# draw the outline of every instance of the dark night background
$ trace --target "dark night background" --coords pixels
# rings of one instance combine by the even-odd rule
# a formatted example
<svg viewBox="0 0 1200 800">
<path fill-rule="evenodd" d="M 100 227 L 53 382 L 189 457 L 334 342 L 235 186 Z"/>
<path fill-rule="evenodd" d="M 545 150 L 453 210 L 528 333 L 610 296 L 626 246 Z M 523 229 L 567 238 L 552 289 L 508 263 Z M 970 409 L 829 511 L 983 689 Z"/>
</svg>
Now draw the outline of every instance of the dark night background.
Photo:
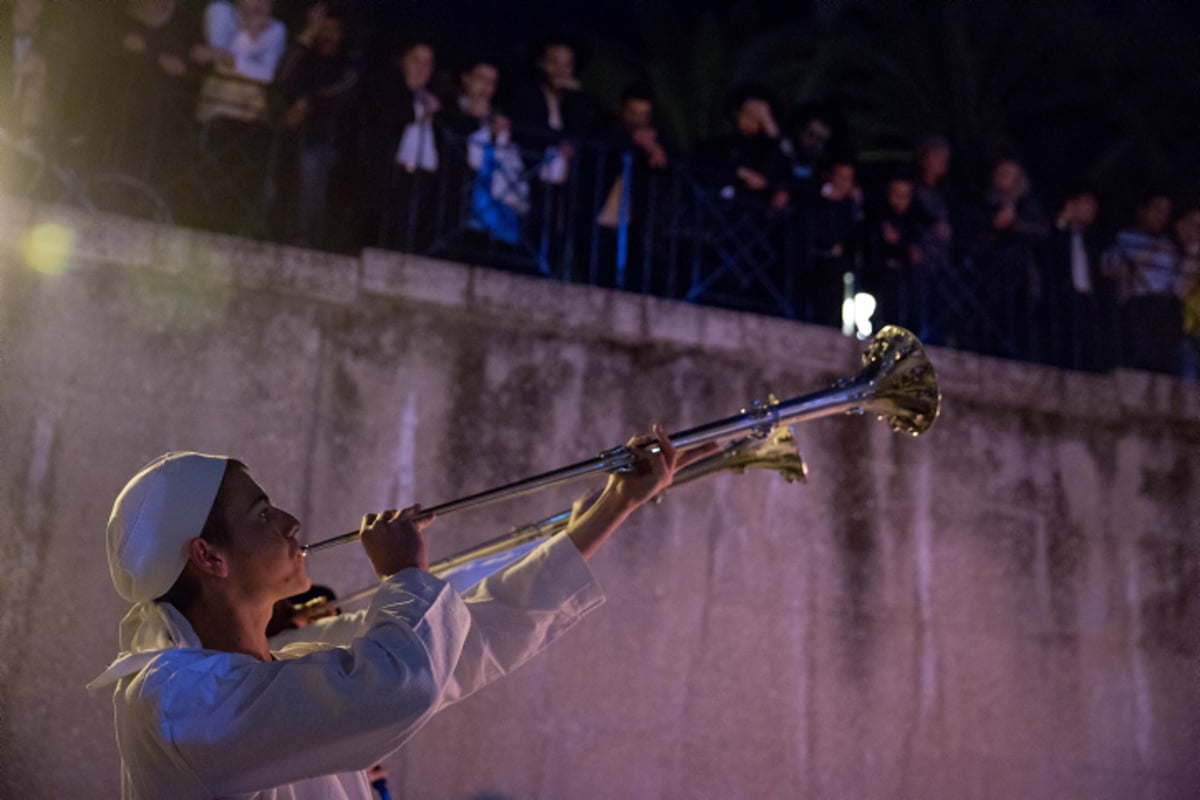
<svg viewBox="0 0 1200 800">
<path fill-rule="evenodd" d="M 576 46 L 585 90 L 605 108 L 615 111 L 622 86 L 643 81 L 655 91 L 656 125 L 668 141 L 684 149 L 723 130 L 722 100 L 730 88 L 750 82 L 766 84 L 777 93 L 785 135 L 801 110 L 814 107 L 835 124 L 834 148 L 855 158 L 867 187 L 893 165 L 909 161 L 915 139 L 931 132 L 947 136 L 954 146 L 953 190 L 964 199 L 977 197 L 991 163 L 1003 156 L 1023 160 L 1045 208 L 1053 209 L 1066 191 L 1085 185 L 1098 190 L 1104 226 L 1112 230 L 1127 222 L 1134 200 L 1150 187 L 1187 201 L 1200 194 L 1200 5 L 1188 0 L 924 0 L 842 0 L 707 2 L 611 0 L 590 3 L 541 1 L 517 3 L 414 0 L 332 0 L 350 11 L 352 39 L 377 66 L 384 52 L 413 31 L 434 38 L 442 86 L 451 84 L 464 61 L 481 54 L 501 67 L 501 108 L 506 90 L 534 80 L 533 63 L 545 36 L 562 37 Z M 54 2 L 54 16 L 74 17 L 78 28 L 89 30 L 88 10 L 101 16 L 113 12 L 112 2 Z M 303 28 L 309 3 L 302 0 L 275 0 L 273 12 L 293 33 Z M 179 14 L 192 17 L 197 31 L 205 3 L 200 0 L 181 0 Z"/>
<path fill-rule="evenodd" d="M 365 2 L 358 7 L 370 47 L 407 28 L 435 34 L 443 69 L 483 50 L 507 68 L 501 81 L 511 84 L 530 61 L 542 34 L 564 35 L 580 46 L 585 87 L 607 106 L 614 106 L 622 85 L 637 78 L 651 83 L 660 105 L 659 123 L 674 141 L 687 145 L 721 130 L 721 97 L 729 87 L 749 81 L 765 82 L 777 92 L 787 112 L 816 103 L 841 120 L 839 146 L 855 155 L 864 168 L 905 159 L 915 138 L 930 131 L 946 134 L 956 146 L 955 179 L 965 193 L 981 184 L 989 161 L 1013 155 L 1027 163 L 1037 191 L 1049 205 L 1063 192 L 1083 182 L 1098 188 L 1109 224 L 1120 224 L 1136 194 L 1147 185 L 1189 195 L 1196 189 L 1200 164 L 1200 47 L 1200 5 L 1180 0 L 1059 0 L 1055 2 L 879 1 L 751 2 L 680 2 L 676 0 L 595 3 Z M 301 23 L 303 5 L 276 6 L 285 21 Z"/>
</svg>

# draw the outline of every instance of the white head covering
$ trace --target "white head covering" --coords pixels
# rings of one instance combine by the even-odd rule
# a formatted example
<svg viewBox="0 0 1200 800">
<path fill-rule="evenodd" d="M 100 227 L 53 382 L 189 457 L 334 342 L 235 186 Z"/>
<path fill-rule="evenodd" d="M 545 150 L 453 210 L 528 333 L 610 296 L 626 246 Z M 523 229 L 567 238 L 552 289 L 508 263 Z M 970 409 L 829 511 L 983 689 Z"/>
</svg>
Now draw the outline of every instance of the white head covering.
<svg viewBox="0 0 1200 800">
<path fill-rule="evenodd" d="M 187 564 L 187 542 L 200 534 L 214 502 L 229 458 L 190 452 L 172 452 L 154 459 L 129 481 L 116 500 L 107 527 L 107 552 L 111 575 L 118 594 L 135 604 L 120 624 L 120 656 L 101 676 L 88 685 L 90 689 L 108 685 L 140 670 L 164 650 L 174 647 L 200 647 L 199 640 L 185 618 L 170 604 L 152 602 L 171 588 Z"/>
<path fill-rule="evenodd" d="M 120 653 L 108 668 L 86 686 L 90 691 L 108 686 L 127 676 L 134 675 L 165 651 L 176 648 L 201 648 L 202 644 L 186 618 L 169 603 L 144 602 L 134 605 L 120 623 Z"/>
<path fill-rule="evenodd" d="M 187 542 L 200 534 L 217 494 L 228 461 L 227 457 L 188 452 L 166 453 L 153 460 L 129 481 L 116 500 L 107 527 L 107 552 L 111 575 L 117 592 L 125 599 L 135 603 L 151 601 L 167 592 L 182 572 L 187 560 Z"/>
</svg>

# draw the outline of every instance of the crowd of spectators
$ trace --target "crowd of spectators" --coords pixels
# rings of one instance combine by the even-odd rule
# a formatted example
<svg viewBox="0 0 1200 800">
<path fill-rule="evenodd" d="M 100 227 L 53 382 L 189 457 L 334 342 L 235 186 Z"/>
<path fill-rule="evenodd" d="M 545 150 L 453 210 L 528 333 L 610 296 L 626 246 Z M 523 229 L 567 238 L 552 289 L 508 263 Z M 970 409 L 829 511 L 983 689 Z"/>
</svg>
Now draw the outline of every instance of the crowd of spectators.
<svg viewBox="0 0 1200 800">
<path fill-rule="evenodd" d="M 1147 189 L 1115 237 L 1098 229 L 1099 194 L 1082 184 L 1056 199 L 1048 214 L 1019 158 L 996 158 L 987 185 L 969 193 L 951 179 L 955 153 L 949 139 L 929 134 L 914 142 L 911 162 L 872 166 L 872 180 L 863 182 L 838 118 L 816 106 L 786 110 L 767 86 L 741 85 L 727 94 L 727 133 L 680 149 L 657 126 L 655 96 L 647 85 L 631 83 L 609 110 L 582 83 L 572 40 L 546 36 L 525 72 L 504 73 L 506 58 L 483 52 L 461 54 L 445 65 L 436 37 L 422 33 L 368 35 L 352 4 L 316 2 L 289 26 L 275 16 L 271 0 L 217 0 L 193 7 L 182 0 L 139 0 L 93 6 L 84 24 L 64 25 L 41 0 L 11 0 L 0 16 L 0 41 L 13 43 L 0 61 L 0 120 L 7 142 L 36 142 L 65 161 L 141 177 L 170 204 L 178 221 L 308 246 L 349 250 L 368 245 L 427 252 L 451 222 L 491 241 L 517 246 L 530 230 L 552 230 L 570 242 L 564 259 L 589 250 L 592 281 L 613 283 L 610 263 L 641 276 L 644 290 L 671 294 L 658 266 L 664 227 L 651 221 L 668 201 L 660 183 L 683 174 L 718 204 L 740 209 L 736 224 L 760 227 L 774 262 L 758 276 L 783 285 L 796 317 L 838 326 L 849 287 L 875 295 L 881 319 L 908 324 L 936 342 L 1101 371 L 1119 364 L 1196 376 L 1200 333 L 1200 201 Z"/>
</svg>

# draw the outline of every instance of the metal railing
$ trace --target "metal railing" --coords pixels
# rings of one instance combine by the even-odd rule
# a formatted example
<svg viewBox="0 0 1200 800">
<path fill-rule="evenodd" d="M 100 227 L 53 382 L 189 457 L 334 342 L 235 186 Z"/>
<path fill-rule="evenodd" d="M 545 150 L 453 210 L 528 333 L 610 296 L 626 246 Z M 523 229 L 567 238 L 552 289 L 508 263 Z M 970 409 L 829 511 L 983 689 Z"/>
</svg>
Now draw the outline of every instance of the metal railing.
<svg viewBox="0 0 1200 800">
<path fill-rule="evenodd" d="M 1119 363 L 1123 347 L 1121 315 L 1108 287 L 1101 285 L 1088 303 L 1061 291 L 1061 280 L 1043 279 L 1037 297 L 1022 289 L 1001 299 L 976 258 L 960 254 L 952 269 L 931 272 L 911 268 L 884 285 L 868 285 L 880 272 L 877 253 L 865 231 L 877 222 L 869 208 L 864 222 L 847 232 L 836 255 L 829 250 L 812 207 L 796 201 L 780 211 L 742 196 L 679 157 L 655 170 L 636 151 L 605 140 L 571 140 L 569 158 L 560 145 L 523 143 L 519 131 L 512 140 L 435 127 L 436 169 L 425 171 L 397 163 L 363 164 L 350 141 L 339 156 L 343 179 L 328 195 L 319 231 L 302 230 L 304 245 L 346 251 L 372 245 L 587 284 L 840 326 L 843 303 L 867 285 L 892 321 L 914 330 L 923 341 L 1002 356 L 1101 371 Z M 177 80 L 147 73 L 131 60 L 107 72 L 103 87 L 84 98 L 86 124 L 69 143 L 51 152 L 6 134 L 0 140 L 4 160 L 23 163 L 24 180 L 9 191 L 169 222 L 296 244 L 295 191 L 280 190 L 299 167 L 296 134 L 281 124 L 283 103 L 271 87 L 228 75 L 193 73 Z M 366 209 L 356 183 L 365 168 L 384 181 L 384 204 Z"/>
</svg>

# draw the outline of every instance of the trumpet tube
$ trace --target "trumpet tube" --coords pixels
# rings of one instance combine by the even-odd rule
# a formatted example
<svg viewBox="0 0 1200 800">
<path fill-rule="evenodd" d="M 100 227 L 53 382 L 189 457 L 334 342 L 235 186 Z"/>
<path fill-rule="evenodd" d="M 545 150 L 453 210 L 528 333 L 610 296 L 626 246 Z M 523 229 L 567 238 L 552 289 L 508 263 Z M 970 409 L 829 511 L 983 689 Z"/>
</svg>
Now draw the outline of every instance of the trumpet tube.
<svg viewBox="0 0 1200 800">
<path fill-rule="evenodd" d="M 833 388 L 781 402 L 772 397 L 767 403 L 757 403 L 736 415 L 670 435 L 670 443 L 679 450 L 714 442 L 722 442 L 744 434 L 763 439 L 777 427 L 845 413 L 874 413 L 895 431 L 919 435 L 930 428 L 939 414 L 941 396 L 933 368 L 915 334 L 897 326 L 886 326 L 874 337 L 863 355 L 864 369 L 853 378 L 839 380 Z M 423 510 L 425 516 L 441 515 L 484 506 L 583 478 L 600 472 L 615 473 L 631 469 L 635 455 L 623 445 L 601 453 L 597 457 Z M 303 547 L 304 555 L 359 539 L 357 530 Z"/>
</svg>

